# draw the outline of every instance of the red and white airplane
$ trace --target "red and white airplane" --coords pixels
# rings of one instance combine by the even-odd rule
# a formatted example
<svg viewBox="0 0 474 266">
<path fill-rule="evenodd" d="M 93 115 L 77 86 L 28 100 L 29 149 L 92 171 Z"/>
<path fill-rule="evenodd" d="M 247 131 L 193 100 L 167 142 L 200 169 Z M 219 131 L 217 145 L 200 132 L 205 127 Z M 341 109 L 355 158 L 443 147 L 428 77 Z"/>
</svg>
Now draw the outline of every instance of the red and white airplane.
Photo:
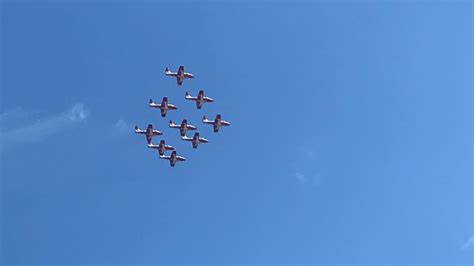
<svg viewBox="0 0 474 266">
<path fill-rule="evenodd" d="M 135 126 L 135 133 L 138 134 L 145 134 L 146 138 L 148 144 L 152 144 L 151 143 L 153 136 L 162 135 L 163 133 L 157 130 L 154 130 L 152 124 L 148 124 L 147 128 L 146 130 L 142 130 L 137 126 Z"/>
<path fill-rule="evenodd" d="M 207 139 L 200 137 L 199 133 L 197 131 L 192 138 L 185 136 L 182 137 L 182 140 L 189 141 L 193 142 L 192 143 L 192 147 L 194 148 L 197 148 L 200 143 L 208 143 L 209 141 Z"/>
<path fill-rule="evenodd" d="M 188 91 L 185 94 L 185 99 L 188 100 L 195 101 L 196 103 L 197 109 L 201 109 L 203 104 L 206 103 L 210 103 L 214 101 L 212 98 L 205 96 L 204 97 L 204 92 L 205 91 L 201 90 L 197 93 L 199 94 L 195 97 L 191 96 Z"/>
<path fill-rule="evenodd" d="M 179 66 L 178 72 L 174 72 L 170 71 L 168 67 L 165 68 L 165 75 L 169 76 L 173 76 L 176 77 L 178 86 L 179 85 L 182 85 L 184 79 L 189 78 L 194 78 L 194 76 L 193 74 L 184 72 L 184 66 Z"/>
<path fill-rule="evenodd" d="M 166 116 L 168 110 L 175 110 L 179 108 L 175 105 L 171 104 L 168 103 L 168 99 L 167 97 L 163 97 L 161 104 L 155 103 L 152 98 L 149 101 L 149 107 L 161 109 L 161 116 L 164 117 Z"/>
<path fill-rule="evenodd" d="M 173 124 L 175 123 L 171 120 L 170 119 L 169 126 L 171 128 L 178 128 L 180 131 L 180 135 L 185 137 L 187 130 L 195 130 L 197 129 L 195 126 L 188 124 L 187 119 L 183 119 L 181 124 Z"/>
<path fill-rule="evenodd" d="M 220 114 L 217 114 L 214 120 L 208 120 L 205 115 L 204 117 L 203 115 L 202 122 L 206 124 L 209 124 L 213 125 L 214 132 L 218 132 L 221 126 L 230 126 L 231 123 L 227 121 L 222 120 Z"/>
<path fill-rule="evenodd" d="M 175 166 L 176 162 L 181 161 L 185 161 L 186 159 L 185 157 L 179 156 L 177 155 L 176 151 L 173 151 L 170 156 L 162 155 L 160 155 L 160 159 L 170 160 L 170 166 L 173 167 Z"/>
<path fill-rule="evenodd" d="M 155 149 L 157 150 L 160 156 L 164 155 L 164 152 L 170 150 L 175 150 L 175 148 L 174 147 L 170 145 L 166 145 L 164 140 L 161 140 L 159 144 L 160 145 L 156 145 L 152 143 L 148 144 L 148 148 Z"/>
</svg>

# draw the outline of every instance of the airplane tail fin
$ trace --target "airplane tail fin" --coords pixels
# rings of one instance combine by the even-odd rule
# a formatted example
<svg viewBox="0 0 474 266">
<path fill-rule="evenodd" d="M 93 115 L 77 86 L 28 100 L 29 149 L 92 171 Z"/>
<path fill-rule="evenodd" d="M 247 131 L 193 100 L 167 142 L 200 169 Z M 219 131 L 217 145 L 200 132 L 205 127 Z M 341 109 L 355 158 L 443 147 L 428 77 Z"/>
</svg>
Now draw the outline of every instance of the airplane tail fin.
<svg viewBox="0 0 474 266">
<path fill-rule="evenodd" d="M 188 123 L 187 119 L 183 119 L 182 122 L 183 124 L 187 124 Z"/>
<path fill-rule="evenodd" d="M 163 97 L 162 101 L 166 103 L 168 102 L 168 98 L 167 97 Z"/>
<path fill-rule="evenodd" d="M 202 117 L 202 121 L 206 121 L 207 119 L 205 115 Z"/>
<path fill-rule="evenodd" d="M 204 95 L 204 90 L 199 90 L 198 95 Z"/>
<path fill-rule="evenodd" d="M 148 124 L 147 129 L 151 129 L 152 131 L 153 127 L 152 124 Z"/>
<path fill-rule="evenodd" d="M 221 118 L 221 114 L 217 114 L 216 116 L 217 117 L 215 118 L 220 120 Z"/>
<path fill-rule="evenodd" d="M 136 130 L 134 131 L 138 131 L 139 129 L 138 125 L 135 125 L 134 129 Z"/>
<path fill-rule="evenodd" d="M 188 91 L 185 92 L 185 97 L 189 97 L 190 95 Z"/>
<path fill-rule="evenodd" d="M 160 145 L 165 145 L 165 140 L 160 140 Z"/>
<path fill-rule="evenodd" d="M 174 123 L 171 119 L 169 122 L 170 127 L 172 125 L 174 125 Z"/>
<path fill-rule="evenodd" d="M 169 68 L 167 66 L 165 69 L 165 73 L 170 72 Z"/>
<path fill-rule="evenodd" d="M 194 138 L 195 137 L 199 138 L 200 136 L 199 132 L 197 132 L 194 134 Z"/>
<path fill-rule="evenodd" d="M 149 104 L 153 104 L 154 103 L 153 99 L 150 98 L 149 100 Z"/>
</svg>

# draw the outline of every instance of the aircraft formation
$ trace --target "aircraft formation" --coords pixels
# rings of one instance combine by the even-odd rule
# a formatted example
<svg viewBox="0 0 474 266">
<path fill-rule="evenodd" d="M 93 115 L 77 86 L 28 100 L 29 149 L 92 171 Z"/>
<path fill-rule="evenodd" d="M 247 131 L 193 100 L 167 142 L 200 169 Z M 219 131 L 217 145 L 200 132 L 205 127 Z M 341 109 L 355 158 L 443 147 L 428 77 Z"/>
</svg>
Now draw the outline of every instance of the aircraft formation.
<svg viewBox="0 0 474 266">
<path fill-rule="evenodd" d="M 178 155 L 176 149 L 172 146 L 167 144 L 163 139 L 159 141 L 159 144 L 153 144 L 153 137 L 162 135 L 164 133 L 154 128 L 152 124 L 148 124 L 146 129 L 141 129 L 137 126 L 135 126 L 135 133 L 145 135 L 148 149 L 157 149 L 160 159 L 167 160 L 169 161 L 171 168 L 175 166 L 177 162 L 186 161 L 186 158 Z M 181 124 L 176 124 L 171 120 L 169 120 L 169 128 L 179 129 L 179 134 L 182 141 L 190 142 L 193 149 L 198 148 L 199 144 L 208 143 L 208 139 L 201 137 L 199 132 L 195 132 L 192 137 L 187 136 L 187 131 L 196 131 L 197 127 L 189 123 L 187 119 L 182 119 Z M 160 110 L 161 117 L 165 118 L 168 112 L 171 111 L 178 110 L 178 106 L 175 105 L 168 102 L 168 97 L 164 96 L 162 99 L 161 103 L 157 103 L 150 99 L 148 104 L 150 108 L 155 108 Z M 195 101 L 197 109 L 202 109 L 203 105 L 209 103 L 213 103 L 215 99 L 204 95 L 204 90 L 199 90 L 196 96 L 193 96 L 186 90 L 184 99 L 188 101 Z M 194 78 L 193 74 L 184 71 L 184 66 L 179 66 L 178 71 L 173 73 L 167 66 L 165 69 L 165 75 L 167 76 L 176 77 L 178 87 L 182 85 L 184 80 Z M 217 114 L 213 120 L 210 120 L 204 115 L 201 122 L 206 125 L 212 125 L 214 133 L 217 133 L 222 126 L 230 126 L 230 122 L 222 120 L 221 114 Z M 164 154 L 169 151 L 172 152 L 168 155 Z"/>
</svg>

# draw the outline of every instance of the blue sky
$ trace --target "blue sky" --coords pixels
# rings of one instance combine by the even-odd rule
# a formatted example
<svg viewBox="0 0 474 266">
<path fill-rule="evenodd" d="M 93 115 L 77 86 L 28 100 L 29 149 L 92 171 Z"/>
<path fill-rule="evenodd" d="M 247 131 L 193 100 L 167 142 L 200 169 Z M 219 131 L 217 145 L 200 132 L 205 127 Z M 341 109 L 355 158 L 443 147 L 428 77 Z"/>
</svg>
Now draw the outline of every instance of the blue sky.
<svg viewBox="0 0 474 266">
<path fill-rule="evenodd" d="M 2 264 L 29 263 L 254 263 L 369 264 L 471 264 L 474 247 L 472 185 L 472 2 L 397 2 L 233 3 L 203 2 L 155 3 L 17 2 L 2 2 L 2 73 L 1 106 Z M 135 123 L 143 127 L 150 122 L 165 133 L 163 138 L 189 160 L 172 168 L 145 146 L 145 138 L 132 133 Z M 168 119 L 179 121 L 186 117 L 211 142 L 194 150 L 179 139 L 177 130 L 167 128 Z M 149 97 L 159 101 L 164 95 L 181 108 L 164 119 L 146 105 Z M 181 64 L 197 76 L 180 87 L 162 73 L 166 66 L 174 68 Z M 213 118 L 218 112 L 233 125 L 216 134 L 199 122 L 203 114 Z M 216 101 L 200 110 L 183 98 L 186 89 L 195 94 L 201 88 Z"/>
</svg>

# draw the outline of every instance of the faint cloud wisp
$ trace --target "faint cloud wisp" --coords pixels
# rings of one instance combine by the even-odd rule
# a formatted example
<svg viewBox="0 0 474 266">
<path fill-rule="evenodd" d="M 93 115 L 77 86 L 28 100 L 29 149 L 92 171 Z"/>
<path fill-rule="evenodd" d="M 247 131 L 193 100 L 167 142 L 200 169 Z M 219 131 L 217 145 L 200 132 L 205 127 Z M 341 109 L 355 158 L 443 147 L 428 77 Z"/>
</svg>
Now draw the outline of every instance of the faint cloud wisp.
<svg viewBox="0 0 474 266">
<path fill-rule="evenodd" d="M 113 136 L 117 136 L 124 135 L 131 130 L 132 130 L 133 126 L 123 119 L 119 119 L 115 124 L 112 129 L 112 134 Z"/>
<path fill-rule="evenodd" d="M 474 246 L 474 236 L 471 236 L 463 245 L 461 248 L 462 250 L 466 250 Z"/>
<path fill-rule="evenodd" d="M 63 112 L 45 117 L 36 118 L 36 121 L 32 121 L 37 114 L 33 112 L 26 112 L 20 107 L 1 114 L 0 117 L 1 126 L 0 131 L 0 142 L 5 145 L 23 142 L 33 142 L 55 134 L 61 131 L 74 126 L 86 120 L 90 116 L 90 111 L 81 103 L 77 103 Z M 24 121 L 19 122 L 19 118 Z"/>
<path fill-rule="evenodd" d="M 313 151 L 307 151 L 307 154 L 306 152 L 308 159 L 313 161 L 316 160 L 316 153 Z"/>
<path fill-rule="evenodd" d="M 318 186 L 322 184 L 324 174 L 323 173 L 324 171 L 318 167 L 317 168 L 318 154 L 314 150 L 308 149 L 305 147 L 300 150 L 298 154 L 297 158 L 292 164 L 294 168 L 293 176 L 299 183 L 304 184 L 308 184 L 314 186 Z"/>
<path fill-rule="evenodd" d="M 302 183 L 306 183 L 307 181 L 307 179 L 304 174 L 300 172 L 296 172 L 295 175 L 296 179 L 300 182 Z"/>
</svg>

